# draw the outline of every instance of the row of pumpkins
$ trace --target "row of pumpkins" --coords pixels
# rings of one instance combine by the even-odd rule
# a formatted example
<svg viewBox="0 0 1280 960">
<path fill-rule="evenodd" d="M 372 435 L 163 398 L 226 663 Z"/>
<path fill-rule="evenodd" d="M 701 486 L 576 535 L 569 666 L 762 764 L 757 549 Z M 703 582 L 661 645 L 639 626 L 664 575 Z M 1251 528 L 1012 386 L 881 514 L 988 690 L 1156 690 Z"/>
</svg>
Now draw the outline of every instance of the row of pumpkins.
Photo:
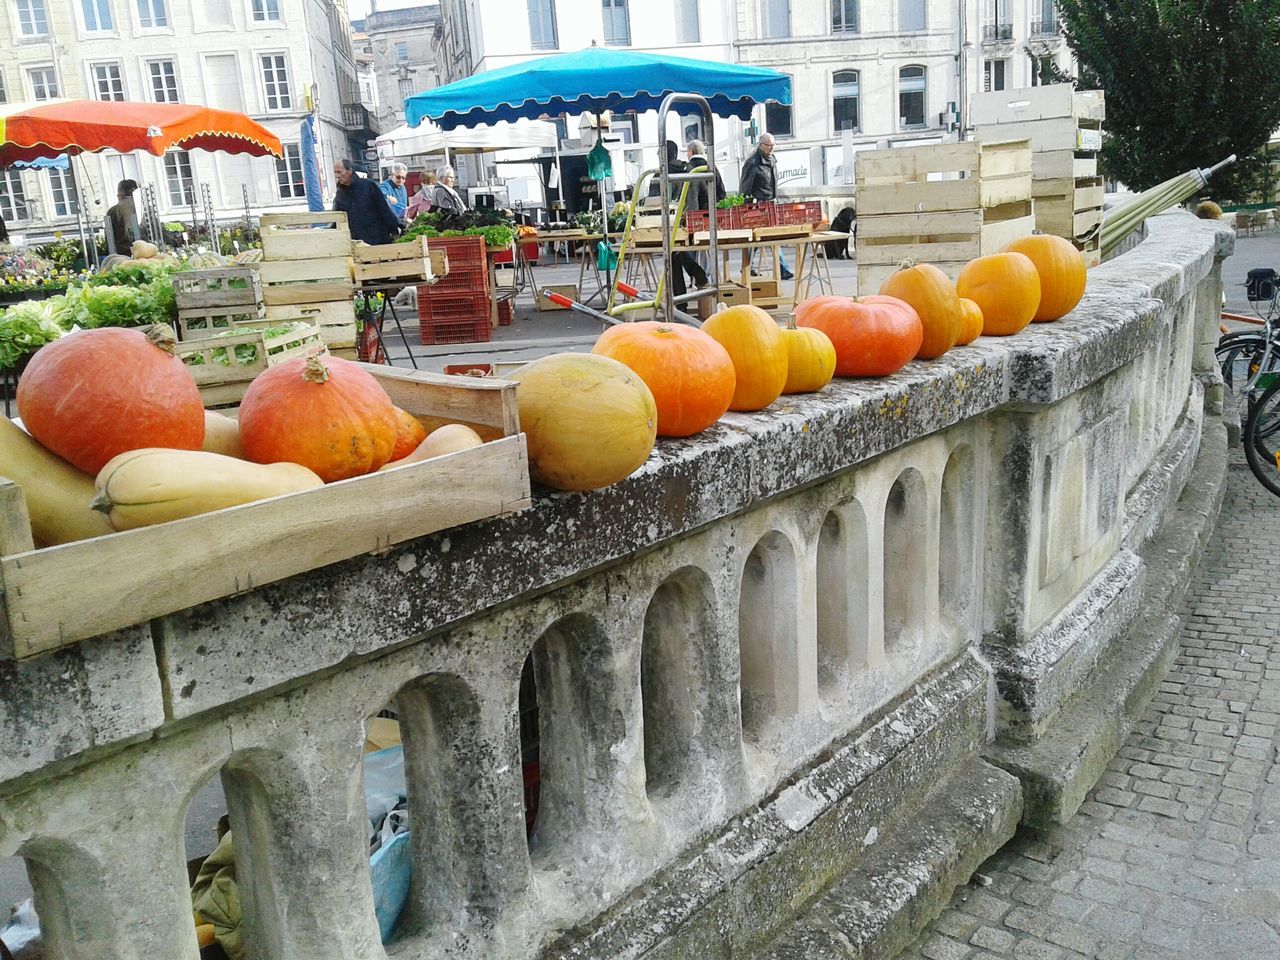
<svg viewBox="0 0 1280 960">
<path fill-rule="evenodd" d="M 247 389 L 236 420 L 205 409 L 188 368 L 173 353 L 173 331 L 160 325 L 145 331 L 109 328 L 77 332 L 43 347 L 32 359 L 18 384 L 17 405 L 25 430 L 5 419 L 0 427 L 0 472 L 23 487 L 36 540 L 51 545 L 186 517 L 396 467 L 480 445 L 483 439 L 465 424 L 442 424 L 433 429 L 394 405 L 376 379 L 358 364 L 320 354 L 288 360 L 261 373 Z M 979 336 L 1014 334 L 1033 320 L 1054 320 L 1068 313 L 1084 295 L 1085 267 L 1081 256 L 1065 239 L 1037 235 L 1016 241 L 1007 252 L 977 259 L 963 269 L 954 285 L 936 266 L 904 263 L 875 297 L 817 297 L 802 304 L 785 330 L 759 308 L 740 305 L 715 314 L 700 329 L 654 322 L 619 324 L 604 332 L 589 355 L 559 354 L 542 358 L 513 373 L 533 480 L 561 490 L 590 490 L 622 480 L 647 460 L 657 436 L 684 437 L 701 432 L 730 411 L 760 411 L 785 393 L 815 392 L 835 377 L 885 377 L 915 358 L 932 359 Z"/>
</svg>

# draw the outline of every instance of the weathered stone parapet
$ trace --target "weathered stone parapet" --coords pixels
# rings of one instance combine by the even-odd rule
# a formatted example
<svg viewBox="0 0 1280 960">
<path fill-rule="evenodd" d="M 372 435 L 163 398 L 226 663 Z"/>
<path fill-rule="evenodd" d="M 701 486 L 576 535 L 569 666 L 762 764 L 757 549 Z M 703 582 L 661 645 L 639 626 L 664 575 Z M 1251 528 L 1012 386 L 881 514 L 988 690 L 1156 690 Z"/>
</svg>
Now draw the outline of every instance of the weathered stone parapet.
<svg viewBox="0 0 1280 960">
<path fill-rule="evenodd" d="M 1072 793 L 1043 784 L 1036 761 L 1120 653 L 1153 584 L 1168 585 L 1151 552 L 1204 474 L 1202 377 L 1223 238 L 1213 225 L 1183 215 L 1155 219 L 1143 245 L 1092 272 L 1088 297 L 1069 319 L 963 349 L 884 381 L 838 382 L 816 397 L 785 398 L 762 415 L 732 416 L 693 440 L 663 442 L 639 473 L 604 492 L 539 495 L 526 513 L 447 531 L 19 664 L 0 664 L 0 855 L 28 857 L 58 956 L 191 957 L 180 828 L 189 802 L 209 776 L 221 775 L 237 837 L 247 923 L 263 960 L 381 958 L 367 866 L 360 758 L 364 721 L 390 703 L 402 719 L 415 878 L 392 957 L 479 958 L 787 955 L 779 927 L 789 921 L 900 933 L 1023 815 L 1023 796 L 982 755 L 1020 774 L 1029 808 L 1067 810 Z M 526 837 L 519 719 L 523 687 L 536 698 L 539 796 L 534 827 Z M 144 836 L 155 841 L 121 873 L 144 892 L 136 903 L 109 884 L 97 913 L 81 881 L 110 856 L 127 857 Z M 919 871 L 914 886 L 893 885 L 895 912 L 855 910 L 849 889 L 895 869 Z M 939 824 L 910 857 L 913 816 Z M 59 731 L 52 743 L 31 735 L 42 724 Z"/>
</svg>

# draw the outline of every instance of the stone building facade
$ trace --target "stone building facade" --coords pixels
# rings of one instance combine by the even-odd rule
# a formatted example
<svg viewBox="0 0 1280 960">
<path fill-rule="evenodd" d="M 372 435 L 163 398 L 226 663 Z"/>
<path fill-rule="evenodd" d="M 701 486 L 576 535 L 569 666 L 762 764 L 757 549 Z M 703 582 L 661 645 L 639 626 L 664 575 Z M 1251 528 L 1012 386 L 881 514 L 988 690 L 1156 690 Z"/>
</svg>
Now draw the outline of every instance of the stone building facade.
<svg viewBox="0 0 1280 960">
<path fill-rule="evenodd" d="M 356 33 L 356 52 L 372 59 L 373 71 L 377 84 L 378 119 L 384 131 L 404 123 L 403 101 L 412 94 L 437 86 L 440 82 L 436 66 L 433 40 L 440 17 L 440 6 L 429 5 L 379 11 L 375 2 L 368 16 L 351 24 Z"/>
</svg>

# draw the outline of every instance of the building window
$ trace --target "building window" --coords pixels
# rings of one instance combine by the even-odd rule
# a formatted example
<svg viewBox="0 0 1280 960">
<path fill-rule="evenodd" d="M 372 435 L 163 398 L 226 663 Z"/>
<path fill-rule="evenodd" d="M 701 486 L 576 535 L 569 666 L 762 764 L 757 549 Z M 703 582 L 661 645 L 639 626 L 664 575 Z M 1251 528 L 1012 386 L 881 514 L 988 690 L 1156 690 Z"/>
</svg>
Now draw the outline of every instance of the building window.
<svg viewBox="0 0 1280 960">
<path fill-rule="evenodd" d="M 984 92 L 999 91 L 1006 89 L 1006 76 L 1007 62 L 1004 58 L 984 61 Z"/>
<path fill-rule="evenodd" d="M 528 0 L 527 5 L 532 49 L 558 49 L 558 33 L 554 0 Z"/>
<path fill-rule="evenodd" d="M 395 44 L 395 58 L 397 63 L 406 63 L 409 58 L 408 42 L 401 41 Z"/>
<path fill-rule="evenodd" d="M 12 222 L 27 221 L 30 215 L 21 178 L 17 170 L 0 171 L 0 215 L 5 221 Z"/>
<path fill-rule="evenodd" d="M 28 73 L 33 100 L 40 101 L 56 98 L 60 96 L 56 74 L 54 68 L 50 67 L 30 69 Z"/>
<path fill-rule="evenodd" d="M 602 0 L 602 8 L 604 28 L 604 39 L 606 44 L 626 46 L 631 42 L 629 22 L 629 14 L 627 0 Z"/>
<path fill-rule="evenodd" d="M 859 128 L 859 111 L 860 77 L 858 71 L 839 71 L 833 74 L 833 111 L 835 131 L 852 130 L 856 132 Z"/>
<path fill-rule="evenodd" d="M 108 32 L 113 30 L 113 20 L 109 0 L 81 0 L 85 31 L 90 32 Z"/>
<path fill-rule="evenodd" d="M 772 101 L 768 101 L 765 108 L 765 130 L 778 138 L 789 138 L 794 136 L 793 119 L 793 106 L 785 105 Z"/>
<path fill-rule="evenodd" d="M 142 29 L 165 28 L 169 26 L 169 22 L 167 13 L 166 0 L 137 0 L 139 24 Z"/>
<path fill-rule="evenodd" d="M 203 14 L 203 23 L 204 27 L 221 28 L 229 28 L 233 26 L 230 0 L 206 0 L 200 7 Z"/>
<path fill-rule="evenodd" d="M 283 158 L 277 159 L 276 164 L 278 191 L 280 199 L 305 198 L 305 182 L 299 144 L 283 144 Z"/>
<path fill-rule="evenodd" d="M 926 71 L 923 66 L 906 66 L 899 69 L 899 104 L 900 128 L 905 129 L 919 129 L 925 127 Z"/>
<path fill-rule="evenodd" d="M 93 86 L 96 99 L 103 101 L 122 101 L 126 99 L 124 90 L 121 67 L 118 63 L 97 63 L 92 65 Z"/>
<path fill-rule="evenodd" d="M 79 205 L 79 200 L 75 187 L 74 179 L 70 169 L 48 169 L 49 174 L 53 201 L 54 215 L 58 217 L 68 217 L 77 215 Z"/>
<path fill-rule="evenodd" d="M 153 101 L 157 103 L 176 103 L 180 101 L 174 60 L 166 60 L 147 61 L 148 74 L 150 79 Z"/>
<path fill-rule="evenodd" d="M 169 199 L 171 208 L 189 206 L 194 202 L 194 193 L 193 172 L 190 157 L 186 151 L 176 150 L 164 154 L 164 167 Z"/>
<path fill-rule="evenodd" d="M 1034 37 L 1041 36 L 1053 36 L 1059 34 L 1059 27 L 1055 0 L 1033 0 L 1032 6 L 1032 20 L 1030 33 Z"/>
<path fill-rule="evenodd" d="M 279 6 L 279 0 L 253 0 L 252 6 L 253 10 L 253 21 L 258 22 L 280 22 L 281 18 Z"/>
<path fill-rule="evenodd" d="M 790 0 L 763 0 L 763 12 L 762 33 L 764 38 L 786 38 L 791 36 L 790 13 Z"/>
<path fill-rule="evenodd" d="M 19 26 L 19 32 L 22 37 L 44 37 L 48 35 L 48 21 L 45 0 L 15 0 Z"/>
<path fill-rule="evenodd" d="M 683 44 L 700 42 L 700 12 L 698 0 L 675 0 L 676 28 L 676 42 Z"/>
<path fill-rule="evenodd" d="M 1011 18 L 1009 11 L 1009 0 L 987 0 L 984 19 L 983 38 L 984 42 L 1012 41 L 1013 33 Z"/>
<path fill-rule="evenodd" d="M 8 103 L 7 87 L 4 77 L 3 71 L 0 71 L 0 103 Z"/>
<path fill-rule="evenodd" d="M 1056 63 L 1054 57 L 1050 55 L 1040 56 L 1030 55 L 1030 86 L 1048 85 L 1055 83 Z"/>
<path fill-rule="evenodd" d="M 859 19 L 858 0 L 832 0 L 832 33 L 859 33 Z"/>
<path fill-rule="evenodd" d="M 272 111 L 293 109 L 285 56 L 281 54 L 269 54 L 261 56 L 261 62 L 267 109 Z"/>
<path fill-rule="evenodd" d="M 926 6 L 926 0 L 899 0 L 899 30 L 904 32 L 923 31 L 927 29 Z"/>
<path fill-rule="evenodd" d="M 399 96 L 402 101 L 407 99 L 412 96 L 414 92 L 413 87 L 413 83 L 411 79 L 407 77 L 402 77 L 399 81 Z"/>
</svg>

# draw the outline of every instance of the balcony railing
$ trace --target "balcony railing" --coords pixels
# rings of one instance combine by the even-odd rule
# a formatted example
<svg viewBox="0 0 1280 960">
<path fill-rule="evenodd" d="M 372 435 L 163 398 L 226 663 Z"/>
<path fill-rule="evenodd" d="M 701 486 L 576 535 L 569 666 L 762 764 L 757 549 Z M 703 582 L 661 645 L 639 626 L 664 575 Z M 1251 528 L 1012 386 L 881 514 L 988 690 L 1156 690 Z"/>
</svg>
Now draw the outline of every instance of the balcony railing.
<svg viewBox="0 0 1280 960">
<path fill-rule="evenodd" d="M 376 135 L 381 132 L 378 119 L 362 103 L 345 103 L 342 108 L 344 127 L 349 131 L 367 130 Z"/>
<path fill-rule="evenodd" d="M 1004 41 L 1008 41 L 1013 39 L 1013 27 L 1012 23 L 996 23 L 983 25 L 983 42 L 990 43 Z"/>
<path fill-rule="evenodd" d="M 1036 20 L 1031 22 L 1031 30 L 1030 32 L 1032 37 L 1049 37 L 1061 35 L 1060 21 L 1056 18 L 1044 20 Z"/>
</svg>

